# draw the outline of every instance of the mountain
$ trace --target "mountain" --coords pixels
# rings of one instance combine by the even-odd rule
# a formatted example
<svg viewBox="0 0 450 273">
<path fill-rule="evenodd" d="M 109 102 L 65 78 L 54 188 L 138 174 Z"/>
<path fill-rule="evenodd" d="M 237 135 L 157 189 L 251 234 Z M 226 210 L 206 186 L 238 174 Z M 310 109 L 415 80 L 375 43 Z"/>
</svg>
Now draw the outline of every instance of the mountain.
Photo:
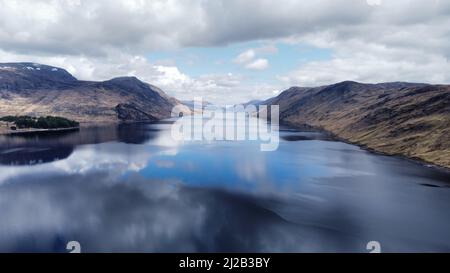
<svg viewBox="0 0 450 273">
<path fill-rule="evenodd" d="M 242 106 L 246 107 L 250 105 L 258 106 L 265 101 L 261 100 L 254 99 L 256 100 L 251 100 L 247 102 L 242 104 Z"/>
<path fill-rule="evenodd" d="M 175 105 L 182 104 L 176 100 L 166 95 L 163 91 L 156 87 L 141 81 L 135 77 L 120 77 L 100 82 L 78 80 L 65 70 L 60 68 L 34 63 L 0 63 L 0 116 L 11 115 L 23 115 L 40 116 L 49 115 L 60 116 L 82 122 L 109 122 L 132 121 L 150 121 L 170 117 L 171 110 Z"/>
<path fill-rule="evenodd" d="M 298 87 L 293 87 L 283 92 L 279 96 L 266 100 L 263 104 L 280 105 L 280 122 L 300 126 L 310 126 L 326 130 L 347 141 L 364 146 L 376 151 L 392 155 L 400 155 L 421 160 L 450 168 L 450 86 L 395 82 L 396 83 L 366 84 L 355 82 L 347 81 L 331 85 L 312 88 Z"/>
</svg>

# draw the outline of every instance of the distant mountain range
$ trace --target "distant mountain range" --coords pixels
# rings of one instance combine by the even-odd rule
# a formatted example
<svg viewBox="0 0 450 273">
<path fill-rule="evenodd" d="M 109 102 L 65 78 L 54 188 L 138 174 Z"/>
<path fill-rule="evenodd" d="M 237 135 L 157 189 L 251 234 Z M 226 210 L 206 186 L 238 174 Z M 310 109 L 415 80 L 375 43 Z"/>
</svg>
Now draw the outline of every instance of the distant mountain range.
<svg viewBox="0 0 450 273">
<path fill-rule="evenodd" d="M 392 155 L 402 155 L 410 158 L 414 158 L 450 168 L 450 85 L 434 85 L 398 82 L 375 84 L 366 84 L 348 81 L 316 88 L 292 87 L 275 97 L 260 104 L 275 105 L 280 105 L 280 122 L 300 126 L 309 126 L 324 129 L 347 141 L 361 145 L 376 151 Z"/>
<path fill-rule="evenodd" d="M 182 100 L 181 103 L 186 106 L 193 112 L 195 111 L 196 101 L 194 100 Z M 214 105 L 213 104 L 207 101 L 201 101 L 201 110 L 203 110 L 207 107 L 210 106 Z M 200 105 L 200 101 L 196 102 Z"/>
<path fill-rule="evenodd" d="M 259 106 L 261 104 L 265 102 L 266 101 L 260 100 L 251 100 L 249 101 L 241 104 L 242 106 L 246 107 L 250 105 Z"/>
<path fill-rule="evenodd" d="M 81 122 L 108 122 L 131 121 L 150 121 L 170 117 L 171 110 L 175 105 L 182 104 L 177 100 L 168 96 L 159 88 L 143 82 L 135 77 L 121 77 L 101 82 L 87 81 L 79 81 L 64 69 L 35 63 L 0 63 L 0 116 L 9 115 L 28 115 L 37 116 L 50 115 L 61 116 Z"/>
</svg>

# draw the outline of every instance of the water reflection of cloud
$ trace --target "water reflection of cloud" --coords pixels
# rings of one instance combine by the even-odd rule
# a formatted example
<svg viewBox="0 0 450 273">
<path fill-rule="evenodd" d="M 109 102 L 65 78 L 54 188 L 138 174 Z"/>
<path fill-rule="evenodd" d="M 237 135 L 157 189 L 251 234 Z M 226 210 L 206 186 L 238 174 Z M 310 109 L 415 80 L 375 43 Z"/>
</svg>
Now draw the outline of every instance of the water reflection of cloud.
<svg viewBox="0 0 450 273">
<path fill-rule="evenodd" d="M 65 251 L 65 243 L 73 239 L 81 242 L 84 252 L 103 252 L 137 251 L 156 252 L 220 252 L 249 251 L 266 252 L 318 250 L 322 247 L 336 247 L 341 239 L 333 231 L 294 224 L 279 216 L 274 210 L 270 209 L 272 201 L 254 197 L 216 190 L 184 187 L 180 182 L 147 180 L 137 175 L 129 176 L 119 183 L 111 183 L 112 176 L 105 172 L 97 172 L 84 175 L 56 176 L 36 181 L 21 179 L 21 183 L 8 183 L 1 186 L 0 197 L 0 212 L 2 219 L 0 226 L 0 251 Z M 345 243 L 338 246 L 344 248 L 350 246 Z"/>
<path fill-rule="evenodd" d="M 114 143 L 78 146 L 68 158 L 55 162 L 31 166 L 0 166 L 0 251 L 64 251 L 68 240 L 80 240 L 84 251 L 218 252 L 362 251 L 366 251 L 365 244 L 374 239 L 383 241 L 383 249 L 394 251 L 447 251 L 450 240 L 448 231 L 450 223 L 446 214 L 450 209 L 449 195 L 445 188 L 424 187 L 420 184 L 436 184 L 447 182 L 449 175 L 390 157 L 374 156 L 354 146 L 337 142 L 312 141 L 282 142 L 276 153 L 262 153 L 253 143 L 218 142 L 211 144 L 166 145 L 158 146 L 155 138 L 143 143 L 146 138 L 134 138 L 132 131 L 121 138 L 141 145 Z"/>
<path fill-rule="evenodd" d="M 124 174 L 129 171 L 137 172 L 146 167 L 151 156 L 150 152 L 142 146 L 134 145 L 128 145 L 120 143 L 104 143 L 106 144 L 79 146 L 73 154 L 66 159 L 45 164 L 29 166 L 0 166 L 0 184 L 9 178 L 21 175 L 33 174 L 37 175 L 50 174 L 84 174 L 95 171 L 107 171 L 112 175 Z"/>
<path fill-rule="evenodd" d="M 268 166 L 266 164 L 265 157 L 261 154 L 250 153 L 252 154 L 242 154 L 236 162 L 235 167 L 236 174 L 242 179 L 249 181 L 263 181 L 268 176 L 266 171 Z"/>
</svg>

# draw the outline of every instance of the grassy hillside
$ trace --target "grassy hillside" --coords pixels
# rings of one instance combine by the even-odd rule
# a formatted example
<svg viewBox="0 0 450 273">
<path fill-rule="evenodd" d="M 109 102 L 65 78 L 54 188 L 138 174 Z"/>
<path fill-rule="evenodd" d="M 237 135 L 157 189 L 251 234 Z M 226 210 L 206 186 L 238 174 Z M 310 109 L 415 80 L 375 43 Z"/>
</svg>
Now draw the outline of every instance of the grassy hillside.
<svg viewBox="0 0 450 273">
<path fill-rule="evenodd" d="M 442 166 L 450 167 L 450 86 L 400 83 L 372 84 L 364 84 L 353 82 L 345 82 L 334 85 L 314 88 L 290 88 L 275 98 L 268 100 L 268 104 L 280 104 L 280 118 L 282 122 L 298 125 L 308 125 L 324 129 L 333 133 L 339 137 L 377 151 L 392 155 L 401 155 L 422 160 Z"/>
</svg>

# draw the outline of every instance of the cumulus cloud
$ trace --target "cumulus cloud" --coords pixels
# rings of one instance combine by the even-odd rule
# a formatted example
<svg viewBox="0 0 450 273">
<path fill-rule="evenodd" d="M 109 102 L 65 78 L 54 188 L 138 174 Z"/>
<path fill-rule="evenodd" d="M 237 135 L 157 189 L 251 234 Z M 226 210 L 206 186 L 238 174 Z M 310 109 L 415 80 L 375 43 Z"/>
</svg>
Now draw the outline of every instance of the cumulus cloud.
<svg viewBox="0 0 450 273">
<path fill-rule="evenodd" d="M 239 54 L 233 61 L 234 63 L 239 64 L 243 64 L 248 62 L 252 60 L 256 55 L 254 50 L 253 49 L 249 49 Z"/>
<path fill-rule="evenodd" d="M 251 48 L 246 50 L 238 55 L 233 61 L 235 64 L 244 65 L 245 68 L 255 70 L 263 70 L 269 67 L 269 61 L 264 58 L 259 58 L 255 60 L 255 58 L 259 55 L 274 54 L 278 52 L 278 48 L 273 45 L 269 44 L 256 48 Z"/>
<path fill-rule="evenodd" d="M 268 0 L 252 0 L 243 2 L 238 0 L 203 1 L 199 0 L 177 1 L 106 0 L 92 1 L 81 0 L 77 1 L 39 1 L 25 0 L 19 1 L 1 0 L 0 23 L 0 39 L 3 49 L 19 52 L 33 52 L 100 55 L 107 54 L 110 49 L 115 48 L 133 52 L 189 46 L 205 46 L 229 44 L 234 42 L 281 37 L 307 32 L 317 27 L 330 27 L 336 24 L 351 24 L 362 20 L 369 14 L 370 8 L 364 1 L 354 0 L 314 1 L 314 4 L 289 0 L 282 4 Z"/>
<path fill-rule="evenodd" d="M 244 41 L 292 37 L 300 37 L 313 33 L 325 32 L 337 39 L 385 40 L 389 44 L 407 44 L 408 40 L 396 39 L 400 36 L 410 38 L 415 35 L 414 41 L 424 46 L 432 44 L 439 48 L 438 41 L 448 39 L 450 34 L 445 30 L 450 10 L 450 5 L 448 1 L 433 0 L 429 1 L 413 0 L 383 1 L 351 0 L 284 1 L 258 0 L 241 1 L 231 0 L 203 1 L 199 0 L 179 1 L 104 0 L 94 1 L 38 1 L 24 0 L 20 1 L 0 0 L 0 39 L 3 50 L 29 53 L 33 52 L 96 55 L 108 54 L 111 49 L 140 53 L 150 50 L 192 46 L 209 46 Z M 430 41 L 422 38 L 435 38 Z"/>
<path fill-rule="evenodd" d="M 219 46 L 248 41 L 265 41 L 269 46 L 249 49 L 235 58 L 235 63 L 251 69 L 266 69 L 269 64 L 264 54 L 275 53 L 278 49 L 272 45 L 277 42 L 308 44 L 317 47 L 330 49 L 333 53 L 330 60 L 306 62 L 293 71 L 277 76 L 282 82 L 270 88 L 287 87 L 291 84 L 316 85 L 351 79 L 370 82 L 395 80 L 450 83 L 448 59 L 450 55 L 450 31 L 450 2 L 439 0 L 400 0 L 392 1 L 370 0 L 318 0 L 314 1 L 232 0 L 217 0 L 213 1 L 191 0 L 182 1 L 170 0 L 143 1 L 139 0 L 104 0 L 92 1 L 80 0 L 64 1 L 24 0 L 18 1 L 0 0 L 0 61 L 36 61 L 64 67 L 81 79 L 105 79 L 121 75 L 135 75 L 153 84 L 158 85 L 170 94 L 183 98 L 197 92 L 210 100 L 226 98 L 245 99 L 259 89 L 265 94 L 272 93 L 265 91 L 269 84 L 251 84 L 243 78 L 224 81 L 228 74 L 191 77 L 187 71 L 181 71 L 172 60 L 151 64 L 145 56 L 151 51 L 195 47 Z"/>
<path fill-rule="evenodd" d="M 447 57 L 437 52 L 429 52 L 419 49 L 409 48 L 411 49 L 391 47 L 374 43 L 364 43 L 356 41 L 339 42 L 335 49 L 336 51 L 333 58 L 329 60 L 317 61 L 307 63 L 285 75 L 277 77 L 288 86 L 294 85 L 301 86 L 313 86 L 324 85 L 338 82 L 348 80 L 370 83 L 375 83 L 396 81 L 419 82 L 441 84 L 450 83 L 450 63 Z"/>
<path fill-rule="evenodd" d="M 263 58 L 259 58 L 249 63 L 245 66 L 247 69 L 262 70 L 268 68 L 269 64 L 268 60 Z"/>
</svg>

